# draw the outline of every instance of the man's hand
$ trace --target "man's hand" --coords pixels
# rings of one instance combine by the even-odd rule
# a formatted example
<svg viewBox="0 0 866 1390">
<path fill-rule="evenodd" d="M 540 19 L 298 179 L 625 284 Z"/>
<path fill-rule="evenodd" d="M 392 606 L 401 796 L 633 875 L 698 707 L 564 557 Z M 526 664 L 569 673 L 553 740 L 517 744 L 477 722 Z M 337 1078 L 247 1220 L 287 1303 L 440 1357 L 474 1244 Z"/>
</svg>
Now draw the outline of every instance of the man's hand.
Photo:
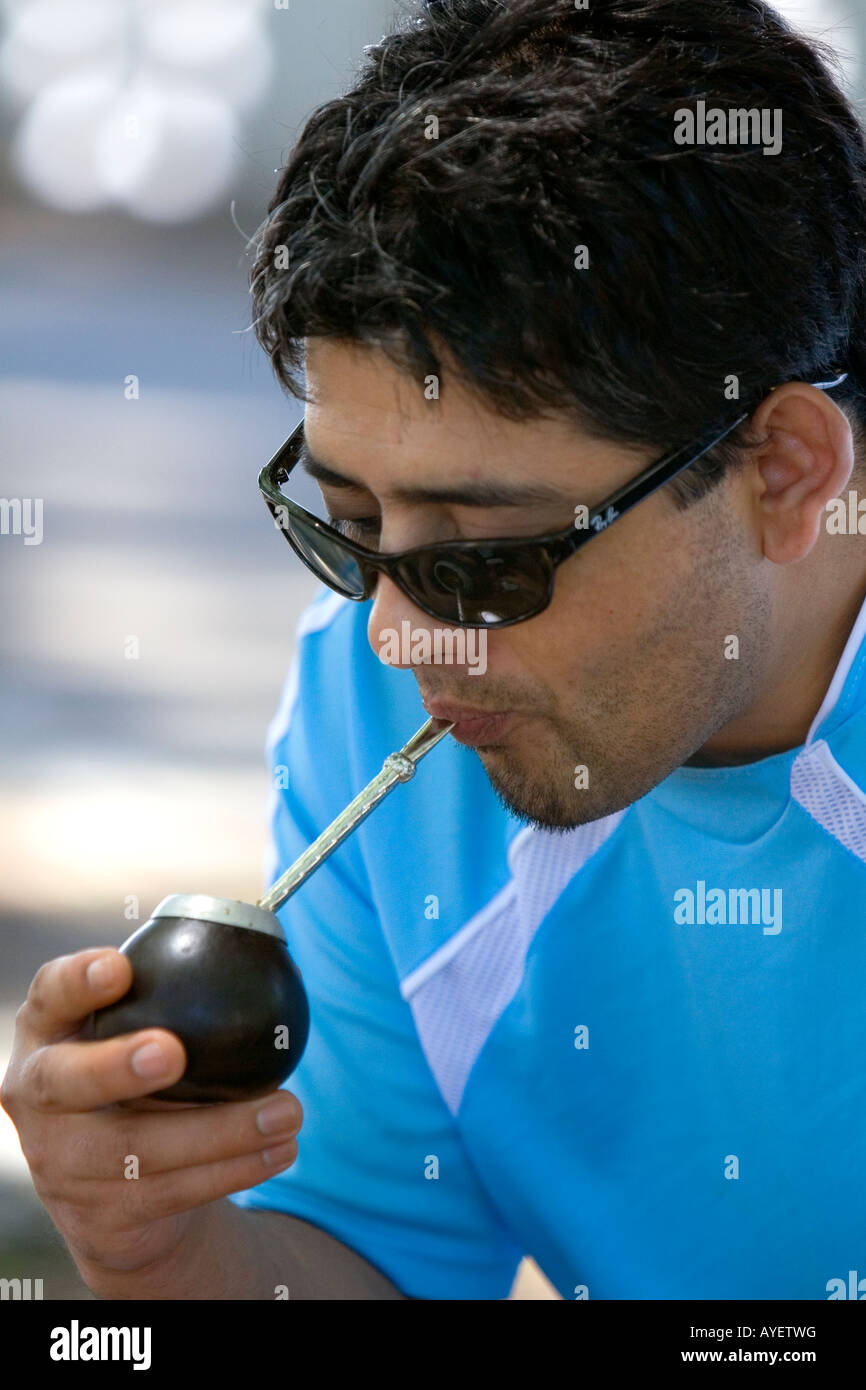
<svg viewBox="0 0 866 1390">
<path fill-rule="evenodd" d="M 132 966 L 126 957 L 109 948 L 95 948 L 51 960 L 40 968 L 17 1015 L 12 1057 L 0 1093 L 0 1102 L 15 1123 L 37 1193 L 63 1237 L 84 1277 L 89 1270 L 136 1271 L 167 1259 L 185 1238 L 200 1209 L 233 1192 L 254 1186 L 294 1163 L 303 1113 L 298 1099 L 283 1089 L 249 1102 L 189 1106 L 140 1100 L 180 1080 L 187 1063 L 181 1039 L 167 1030 L 149 1029 L 103 1041 L 74 1040 L 89 1014 L 123 996 L 132 984 Z M 138 1100 L 148 1109 L 139 1110 L 123 1105 Z"/>
</svg>

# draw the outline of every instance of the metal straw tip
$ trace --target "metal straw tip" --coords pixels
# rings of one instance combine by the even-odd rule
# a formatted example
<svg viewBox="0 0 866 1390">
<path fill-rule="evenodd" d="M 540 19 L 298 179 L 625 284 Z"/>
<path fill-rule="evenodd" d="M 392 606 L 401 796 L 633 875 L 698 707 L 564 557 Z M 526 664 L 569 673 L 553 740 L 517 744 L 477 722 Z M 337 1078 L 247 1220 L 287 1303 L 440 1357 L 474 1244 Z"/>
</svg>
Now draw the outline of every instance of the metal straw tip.
<svg viewBox="0 0 866 1390">
<path fill-rule="evenodd" d="M 399 752 L 404 757 L 416 762 L 436 745 L 454 725 L 454 721 L 430 717 L 425 723 L 409 740 Z"/>
</svg>

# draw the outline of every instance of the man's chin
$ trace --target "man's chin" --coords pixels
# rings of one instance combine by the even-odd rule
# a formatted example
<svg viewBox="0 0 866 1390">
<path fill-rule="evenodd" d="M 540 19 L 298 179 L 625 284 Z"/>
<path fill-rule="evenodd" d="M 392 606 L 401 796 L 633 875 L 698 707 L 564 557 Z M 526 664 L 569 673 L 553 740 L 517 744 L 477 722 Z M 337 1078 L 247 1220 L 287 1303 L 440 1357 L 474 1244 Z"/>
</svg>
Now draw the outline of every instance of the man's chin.
<svg viewBox="0 0 866 1390">
<path fill-rule="evenodd" d="M 477 750 L 494 793 L 500 805 L 512 816 L 538 830 L 564 832 L 595 820 L 608 813 L 607 808 L 597 809 L 585 799 L 580 799 L 580 791 L 574 790 L 557 796 L 550 785 L 519 774 L 507 766 L 507 750 L 503 747 L 491 747 Z"/>
</svg>

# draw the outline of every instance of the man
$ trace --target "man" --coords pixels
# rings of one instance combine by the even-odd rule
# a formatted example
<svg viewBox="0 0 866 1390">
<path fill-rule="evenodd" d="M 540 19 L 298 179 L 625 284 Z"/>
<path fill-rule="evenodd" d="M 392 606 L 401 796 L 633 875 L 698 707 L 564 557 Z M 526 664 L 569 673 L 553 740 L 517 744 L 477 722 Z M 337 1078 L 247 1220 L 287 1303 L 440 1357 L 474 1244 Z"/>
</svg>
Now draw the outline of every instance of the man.
<svg viewBox="0 0 866 1390">
<path fill-rule="evenodd" d="M 863 133 L 821 56 L 758 0 L 507 0 L 445 0 L 372 49 L 354 90 L 313 115 L 282 173 L 252 271 L 257 331 L 284 384 L 307 399 L 305 420 L 264 480 L 275 517 L 307 564 L 332 587 L 309 608 L 269 747 L 277 778 L 275 876 L 432 713 L 456 722 L 451 736 L 308 882 L 281 915 L 312 1001 L 311 1041 L 291 1084 L 305 1115 L 286 1096 L 281 1144 L 256 1136 L 258 1104 L 118 1117 L 110 1102 L 155 1091 L 183 1073 L 179 1040 L 158 1031 L 91 1045 L 89 1066 L 73 1031 L 89 1009 L 125 992 L 129 966 L 113 952 L 89 951 L 42 968 L 24 1008 L 5 1094 L 41 1195 L 92 1289 L 121 1298 L 274 1297 L 503 1298 L 528 1252 L 566 1298 L 822 1299 L 849 1295 L 848 1271 L 866 1268 L 866 1009 L 866 557 L 862 537 L 866 356 Z M 332 535 L 293 508 L 291 462 L 320 481 Z M 484 636 L 484 664 L 430 659 L 442 629 Z M 129 1058 L 141 1043 L 161 1043 L 166 1070 L 134 1080 Z M 144 1181 L 124 1193 L 117 1154 L 141 1153 Z M 113 974 L 95 991 L 84 971 L 100 955 Z"/>
</svg>

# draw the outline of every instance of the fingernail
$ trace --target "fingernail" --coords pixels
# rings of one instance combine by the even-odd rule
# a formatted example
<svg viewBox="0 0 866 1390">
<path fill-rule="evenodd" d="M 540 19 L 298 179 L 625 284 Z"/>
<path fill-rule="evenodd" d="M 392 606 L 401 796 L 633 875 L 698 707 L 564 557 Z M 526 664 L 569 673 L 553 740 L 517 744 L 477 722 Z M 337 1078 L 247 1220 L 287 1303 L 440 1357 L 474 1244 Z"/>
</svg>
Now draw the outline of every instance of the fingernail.
<svg viewBox="0 0 866 1390">
<path fill-rule="evenodd" d="M 131 1061 L 132 1068 L 137 1075 L 144 1078 L 152 1078 L 165 1074 L 168 1069 L 165 1057 L 161 1047 L 156 1043 L 152 1042 L 137 1049 L 132 1056 Z"/>
<path fill-rule="evenodd" d="M 267 1166 L 276 1166 L 287 1163 L 293 1158 L 295 1150 L 295 1145 L 294 1141 L 290 1141 L 263 1151 L 262 1155 L 264 1162 Z"/>
<path fill-rule="evenodd" d="M 261 1109 L 257 1115 L 257 1125 L 260 1132 L 265 1135 L 284 1133 L 293 1127 L 296 1116 L 295 1108 L 292 1103 L 284 1099 L 277 1099 Z"/>
<path fill-rule="evenodd" d="M 95 990 L 101 990 L 107 987 L 112 981 L 114 973 L 114 967 L 113 962 L 110 958 L 103 956 L 91 962 L 86 971 L 87 983 Z"/>
</svg>

